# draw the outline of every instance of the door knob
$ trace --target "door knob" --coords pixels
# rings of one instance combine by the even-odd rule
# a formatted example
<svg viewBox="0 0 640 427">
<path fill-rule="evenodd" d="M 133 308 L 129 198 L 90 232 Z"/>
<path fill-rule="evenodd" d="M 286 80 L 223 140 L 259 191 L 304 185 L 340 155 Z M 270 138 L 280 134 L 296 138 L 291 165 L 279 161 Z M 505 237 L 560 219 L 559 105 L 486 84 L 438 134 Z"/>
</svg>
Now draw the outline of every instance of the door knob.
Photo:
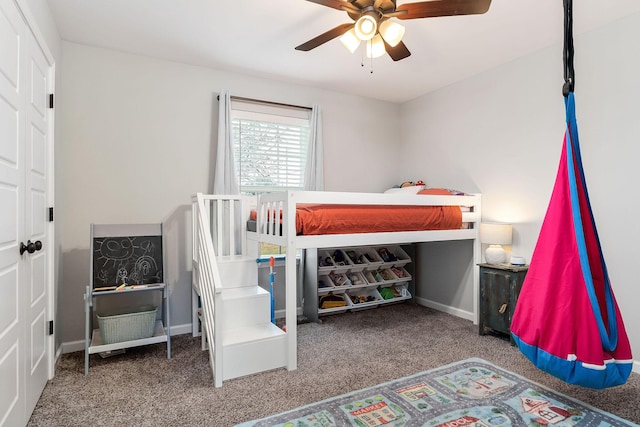
<svg viewBox="0 0 640 427">
<path fill-rule="evenodd" d="M 42 249 L 42 245 L 43 246 L 41 241 L 32 242 L 28 239 L 26 246 L 22 241 L 20 244 L 20 255 L 23 255 L 25 251 L 29 253 L 30 254 L 32 254 L 37 251 Z"/>
</svg>

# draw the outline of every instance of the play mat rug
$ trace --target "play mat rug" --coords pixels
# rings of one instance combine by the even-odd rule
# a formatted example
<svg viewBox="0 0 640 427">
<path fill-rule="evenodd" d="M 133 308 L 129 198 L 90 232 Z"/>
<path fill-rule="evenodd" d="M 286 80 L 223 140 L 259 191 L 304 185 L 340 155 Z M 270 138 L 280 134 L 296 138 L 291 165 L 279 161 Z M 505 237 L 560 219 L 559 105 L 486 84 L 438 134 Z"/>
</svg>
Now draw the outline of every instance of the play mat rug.
<svg viewBox="0 0 640 427">
<path fill-rule="evenodd" d="M 497 367 L 481 359 L 473 358 L 407 377 L 339 396 L 266 418 L 243 423 L 235 427 L 275 427 L 315 427 L 348 426 L 367 427 L 380 426 L 409 427 L 514 426 L 582 426 L 586 427 L 633 426 L 637 425 L 531 382 L 520 376 Z"/>
</svg>

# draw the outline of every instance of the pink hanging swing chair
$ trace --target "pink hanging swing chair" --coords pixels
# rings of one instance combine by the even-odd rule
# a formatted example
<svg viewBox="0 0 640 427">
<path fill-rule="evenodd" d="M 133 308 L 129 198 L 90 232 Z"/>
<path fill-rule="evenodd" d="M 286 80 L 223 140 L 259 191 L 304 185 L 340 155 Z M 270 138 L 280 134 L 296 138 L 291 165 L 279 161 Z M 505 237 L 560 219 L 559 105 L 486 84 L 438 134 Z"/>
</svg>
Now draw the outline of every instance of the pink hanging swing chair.
<svg viewBox="0 0 640 427">
<path fill-rule="evenodd" d="M 569 383 L 599 389 L 624 384 L 631 373 L 633 361 L 629 342 L 618 306 L 612 291 L 591 208 L 582 165 L 575 112 L 572 25 L 572 0 L 564 0 L 565 22 L 565 41 L 564 48 L 565 82 L 563 89 L 565 100 L 567 125 L 559 167 L 551 199 L 512 320 L 511 333 L 520 351 L 537 367 Z"/>
</svg>

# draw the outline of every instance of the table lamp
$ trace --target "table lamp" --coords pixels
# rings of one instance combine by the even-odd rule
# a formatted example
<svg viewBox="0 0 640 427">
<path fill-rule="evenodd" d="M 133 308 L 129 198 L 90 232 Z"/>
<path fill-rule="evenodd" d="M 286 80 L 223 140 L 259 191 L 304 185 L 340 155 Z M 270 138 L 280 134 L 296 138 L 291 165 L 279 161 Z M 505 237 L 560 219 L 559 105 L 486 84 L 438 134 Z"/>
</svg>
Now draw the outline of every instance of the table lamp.
<svg viewBox="0 0 640 427">
<path fill-rule="evenodd" d="M 506 263 L 506 254 L 501 245 L 511 245 L 512 241 L 512 224 L 490 223 L 482 223 L 480 226 L 480 239 L 481 243 L 489 245 L 485 253 L 485 259 L 488 264 L 502 264 Z"/>
</svg>

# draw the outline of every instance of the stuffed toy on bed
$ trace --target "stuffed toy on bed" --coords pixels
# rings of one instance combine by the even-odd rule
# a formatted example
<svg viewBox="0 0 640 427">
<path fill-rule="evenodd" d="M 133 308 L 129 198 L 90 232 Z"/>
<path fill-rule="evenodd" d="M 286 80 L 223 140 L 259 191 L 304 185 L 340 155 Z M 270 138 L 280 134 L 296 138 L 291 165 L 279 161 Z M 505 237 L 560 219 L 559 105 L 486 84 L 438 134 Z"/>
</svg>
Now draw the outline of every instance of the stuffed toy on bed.
<svg viewBox="0 0 640 427">
<path fill-rule="evenodd" d="M 419 191 L 423 190 L 426 186 L 422 180 L 419 180 L 415 182 L 410 181 L 406 181 L 387 190 L 383 193 L 411 193 L 415 194 Z"/>
<path fill-rule="evenodd" d="M 399 185 L 401 186 L 398 187 L 402 188 L 412 186 L 425 186 L 424 182 L 421 180 L 419 180 L 415 182 L 410 181 L 406 181 Z"/>
</svg>

